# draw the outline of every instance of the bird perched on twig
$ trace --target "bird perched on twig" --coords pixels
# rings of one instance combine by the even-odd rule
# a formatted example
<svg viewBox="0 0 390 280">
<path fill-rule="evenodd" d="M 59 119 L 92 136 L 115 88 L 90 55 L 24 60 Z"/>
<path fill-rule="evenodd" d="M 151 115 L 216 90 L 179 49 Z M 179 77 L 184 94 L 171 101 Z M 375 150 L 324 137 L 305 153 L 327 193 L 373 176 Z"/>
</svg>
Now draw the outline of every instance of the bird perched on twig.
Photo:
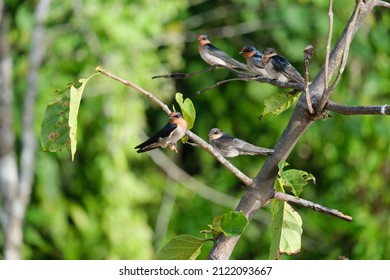
<svg viewBox="0 0 390 280">
<path fill-rule="evenodd" d="M 235 157 L 239 155 L 256 155 L 269 156 L 273 154 L 274 150 L 260 147 L 251 144 L 242 140 L 226 134 L 218 128 L 212 128 L 209 133 L 209 141 L 212 147 L 218 151 L 222 156 L 227 157 Z"/>
<path fill-rule="evenodd" d="M 248 67 L 244 64 L 236 60 L 212 44 L 208 36 L 208 35 L 203 34 L 198 36 L 198 47 L 200 55 L 204 61 L 213 66 L 218 66 L 216 65 L 224 66 L 228 68 L 239 69 L 247 71 Z"/>
<path fill-rule="evenodd" d="M 261 61 L 266 71 L 271 78 L 278 80 L 282 82 L 291 82 L 295 83 L 304 84 L 305 83 L 304 79 L 300 73 L 293 67 L 287 59 L 277 54 L 273 48 L 267 48 L 263 51 L 263 55 Z"/>
<path fill-rule="evenodd" d="M 169 114 L 169 122 L 159 131 L 149 139 L 135 147 L 135 149 L 138 149 L 137 152 L 138 153 L 146 152 L 160 147 L 164 148 L 168 147 L 169 149 L 174 151 L 178 154 L 176 142 L 182 138 L 185 134 L 187 130 L 188 125 L 187 121 L 185 121 L 180 112 L 173 112 Z"/>
<path fill-rule="evenodd" d="M 260 75 L 261 76 L 268 77 L 268 75 L 261 61 L 263 54 L 253 46 L 246 46 L 242 48 L 242 50 L 238 53 L 241 54 L 245 58 L 250 70 L 255 73 Z"/>
</svg>

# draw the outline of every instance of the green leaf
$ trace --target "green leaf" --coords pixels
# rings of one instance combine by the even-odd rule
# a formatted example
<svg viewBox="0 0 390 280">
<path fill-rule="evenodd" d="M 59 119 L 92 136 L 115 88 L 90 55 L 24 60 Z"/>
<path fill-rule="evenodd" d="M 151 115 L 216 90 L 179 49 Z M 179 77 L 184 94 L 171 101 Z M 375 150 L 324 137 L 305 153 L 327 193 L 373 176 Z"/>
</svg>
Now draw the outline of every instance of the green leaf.
<svg viewBox="0 0 390 280">
<path fill-rule="evenodd" d="M 288 163 L 284 162 L 278 164 L 279 170 L 277 180 L 279 185 L 276 190 L 284 192 L 286 188 L 290 189 L 293 194 L 297 197 L 299 197 L 303 190 L 303 188 L 311 179 L 315 184 L 315 177 L 311 174 L 307 172 L 302 170 L 294 169 L 284 170 L 284 167 L 288 166 Z"/>
<path fill-rule="evenodd" d="M 180 107 L 183 117 L 188 123 L 188 130 L 190 130 L 194 125 L 196 117 L 196 112 L 194 106 L 192 102 L 189 98 L 186 98 L 183 102 L 183 94 L 177 92 L 175 98 Z"/>
<path fill-rule="evenodd" d="M 212 240 L 208 239 L 202 239 L 189 235 L 180 235 L 173 238 L 163 247 L 161 249 L 158 254 L 158 259 L 163 260 L 195 260 L 201 252 L 201 247 L 207 242 Z"/>
<path fill-rule="evenodd" d="M 303 188 L 310 180 L 314 180 L 312 181 L 315 182 L 315 177 L 311 174 L 305 171 L 301 170 L 293 169 L 291 169 L 284 172 L 285 180 L 289 182 L 289 185 L 291 185 L 291 190 L 293 194 L 297 197 L 299 197 L 303 190 Z"/>
<path fill-rule="evenodd" d="M 212 232 L 214 239 L 221 233 L 229 237 L 237 236 L 242 234 L 246 227 L 248 223 L 248 221 L 241 211 L 229 211 L 223 215 L 215 217 L 213 221 L 213 224 L 209 226 Z"/>
<path fill-rule="evenodd" d="M 229 211 L 222 216 L 221 223 L 221 227 L 223 231 L 224 234 L 229 237 L 237 236 L 242 234 L 246 227 L 248 223 L 248 221 L 241 211 Z"/>
<path fill-rule="evenodd" d="M 272 227 L 272 238 L 270 248 L 270 252 L 269 259 L 279 259 L 280 254 L 286 254 L 290 255 L 299 253 L 301 248 L 302 224 L 302 220 L 299 214 L 287 203 L 283 201 L 277 200 L 272 200 L 272 214 L 273 218 Z"/>
<path fill-rule="evenodd" d="M 55 100 L 47 105 L 41 126 L 41 144 L 43 151 L 47 151 L 54 152 L 60 151 L 64 148 L 70 146 L 69 131 L 68 118 L 69 120 L 69 104 L 70 100 L 69 96 L 69 92 L 70 84 L 65 89 L 57 90 L 55 92 Z"/>
<path fill-rule="evenodd" d="M 88 81 L 93 77 L 100 74 L 101 73 L 96 73 L 92 75 L 85 79 L 81 79 L 78 81 L 82 84 L 77 88 L 72 85 L 71 86 L 70 91 L 70 95 L 69 118 L 69 129 L 70 127 L 69 134 L 71 150 L 72 161 L 74 160 L 74 156 L 76 152 L 77 142 L 77 117 L 82 96 L 83 92 Z"/>
<path fill-rule="evenodd" d="M 262 114 L 262 116 L 267 115 L 265 114 L 271 113 L 274 115 L 278 115 L 283 112 L 289 108 L 295 103 L 299 96 L 299 94 L 292 95 L 287 93 L 275 93 L 270 96 L 264 101 L 264 110 Z"/>
</svg>

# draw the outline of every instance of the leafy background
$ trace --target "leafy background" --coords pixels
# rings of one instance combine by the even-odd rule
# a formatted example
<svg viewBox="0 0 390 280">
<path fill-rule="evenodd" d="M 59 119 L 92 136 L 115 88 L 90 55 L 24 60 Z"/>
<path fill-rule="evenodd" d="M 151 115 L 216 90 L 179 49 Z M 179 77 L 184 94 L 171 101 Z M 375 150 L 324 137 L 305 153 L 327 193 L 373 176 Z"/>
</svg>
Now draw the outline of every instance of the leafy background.
<svg viewBox="0 0 390 280">
<path fill-rule="evenodd" d="M 39 94 L 36 107 L 35 129 L 38 141 L 40 126 L 47 103 L 53 99 L 54 91 L 91 74 L 98 64 L 152 92 L 170 106 L 174 103 L 174 94 L 180 92 L 192 99 L 197 111 L 197 120 L 192 131 L 206 139 L 209 130 L 214 126 L 256 145 L 273 147 L 288 121 L 292 108 L 276 117 L 268 115 L 260 120 L 264 99 L 282 89 L 254 82 L 233 82 L 195 96 L 196 91 L 232 75 L 227 71 L 221 70 L 184 80 L 150 79 L 154 75 L 176 72 L 193 72 L 208 66 L 198 55 L 196 36 L 207 32 L 214 44 L 241 61 L 238 53 L 244 45 L 252 44 L 261 49 L 270 45 L 287 58 L 302 72 L 304 47 L 310 43 L 316 50 L 309 69 L 312 79 L 323 63 L 328 29 L 328 0 L 273 0 L 185 1 L 181 0 L 161 1 L 148 0 L 138 1 L 71 1 L 52 2 L 44 44 L 46 48 L 44 62 L 39 72 Z M 188 181 L 176 182 L 169 178 L 148 154 L 137 154 L 133 148 L 166 123 L 167 117 L 157 106 L 133 90 L 100 75 L 92 80 L 85 91 L 78 118 L 78 150 L 73 163 L 68 150 L 54 154 L 38 150 L 33 191 L 25 222 L 24 257 L 28 259 L 154 259 L 159 249 L 173 236 L 181 234 L 198 235 L 217 216 L 231 209 L 203 198 L 185 187 Z M 331 113 L 332 118 L 317 122 L 305 133 L 288 159 L 291 168 L 303 169 L 317 177 L 317 186 L 307 186 L 301 197 L 338 209 L 354 217 L 353 223 L 349 223 L 296 206 L 303 220 L 302 252 L 284 259 L 336 259 L 343 256 L 353 259 L 390 259 L 390 121 L 388 117 L 374 116 L 343 116 Z M 368 18 L 352 43 L 347 69 L 332 99 L 339 103 L 368 105 L 389 103 L 390 47 L 389 35 L 390 15 L 386 10 L 377 8 Z M 14 105 L 14 129 L 17 136 L 17 147 L 20 142 L 22 105 L 26 87 L 27 61 L 36 1 L 6 1 L 13 59 Z M 195 147 L 183 145 L 179 156 L 169 151 L 163 152 L 193 177 L 212 188 L 236 198 L 240 197 L 243 188 L 240 182 L 207 153 Z M 259 212 L 244 234 L 233 254 L 232 259 L 264 259 L 268 258 L 271 235 L 270 205 Z M 335 0 L 333 42 L 341 32 L 353 9 L 353 4 Z M 254 157 L 241 157 L 230 160 L 249 176 L 255 176 L 265 159 Z M 200 258 L 206 258 L 209 245 L 205 245 Z M 0 248 L 4 240 L 0 234 Z"/>
</svg>

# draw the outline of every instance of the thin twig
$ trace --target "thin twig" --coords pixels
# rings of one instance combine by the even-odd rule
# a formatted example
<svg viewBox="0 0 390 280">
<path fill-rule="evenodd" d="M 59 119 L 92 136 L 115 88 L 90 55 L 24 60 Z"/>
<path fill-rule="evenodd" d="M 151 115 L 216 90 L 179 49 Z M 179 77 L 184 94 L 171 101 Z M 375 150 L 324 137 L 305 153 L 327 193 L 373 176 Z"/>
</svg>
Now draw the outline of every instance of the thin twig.
<svg viewBox="0 0 390 280">
<path fill-rule="evenodd" d="M 174 73 L 162 75 L 157 75 L 152 77 L 152 79 L 160 78 L 164 78 L 181 79 L 186 79 L 197 75 L 202 73 L 211 71 L 217 68 L 213 65 L 199 71 L 188 73 Z"/>
<path fill-rule="evenodd" d="M 309 112 L 312 115 L 314 112 L 312 105 L 310 94 L 309 85 L 309 72 L 308 68 L 310 60 L 313 54 L 313 46 L 311 45 L 309 45 L 305 48 L 304 53 L 304 67 L 305 73 L 304 77 L 305 81 L 305 90 L 306 100 Z"/>
<path fill-rule="evenodd" d="M 325 58 L 324 69 L 324 87 L 325 91 L 328 87 L 329 83 L 329 77 L 328 70 L 329 64 L 330 48 L 333 30 L 333 0 L 330 0 L 329 7 L 328 15 L 329 17 L 329 26 L 328 37 L 327 41 Z"/>
<path fill-rule="evenodd" d="M 152 79 L 159 78 L 163 78 L 182 79 L 186 79 L 197 75 L 205 72 L 209 72 L 215 69 L 225 68 L 236 74 L 237 76 L 241 77 L 245 77 L 250 74 L 228 67 L 224 65 L 212 65 L 208 67 L 199 71 L 188 73 L 173 73 L 162 75 L 157 75 L 152 77 Z"/>
<path fill-rule="evenodd" d="M 328 15 L 329 17 L 329 26 L 328 37 L 327 41 L 325 58 L 324 67 L 324 91 L 320 101 L 316 109 L 316 115 L 319 116 L 322 112 L 327 100 L 330 93 L 326 92 L 328 91 L 329 83 L 329 67 L 330 49 L 333 31 L 333 0 L 330 0 L 329 5 Z"/>
<path fill-rule="evenodd" d="M 197 95 L 198 95 L 204 92 L 212 89 L 226 83 L 234 81 L 246 81 L 255 80 L 258 78 L 256 77 L 247 77 L 243 78 L 235 78 L 223 80 L 216 83 L 208 87 L 201 90 L 199 90 L 194 94 Z"/>
<path fill-rule="evenodd" d="M 344 72 L 348 58 L 349 51 L 351 43 L 352 37 L 352 27 L 355 23 L 357 19 L 357 14 L 358 16 L 361 6 L 361 4 L 363 0 L 359 0 L 356 5 L 356 12 L 355 12 L 350 25 L 348 31 L 346 35 L 346 38 L 344 50 L 341 64 L 340 69 L 339 71 L 342 73 Z"/>
<path fill-rule="evenodd" d="M 337 217 L 338 218 L 348 221 L 352 221 L 352 217 L 344 214 L 341 212 L 335 209 L 330 208 L 321 205 L 304 199 L 298 198 L 292 195 L 287 194 L 282 192 L 275 192 L 274 198 L 277 199 L 284 201 L 293 203 L 304 207 L 309 208 L 317 212 L 325 213 L 325 214 Z"/>
<path fill-rule="evenodd" d="M 327 105 L 326 103 L 325 109 L 333 112 L 342 114 L 347 115 L 390 115 L 390 105 L 386 105 L 366 106 L 358 106 L 344 105 L 336 103 L 330 100 L 328 100 Z"/>
<path fill-rule="evenodd" d="M 302 91 L 304 90 L 304 86 L 300 84 L 296 83 L 288 82 L 282 82 L 278 80 L 260 76 L 251 74 L 243 73 L 241 73 L 242 77 L 223 80 L 216 83 L 208 87 L 203 89 L 196 92 L 195 95 L 197 95 L 214 88 L 226 83 L 234 81 L 256 81 L 260 83 L 266 83 L 282 88 L 293 88 L 294 90 L 294 94 L 298 91 Z"/>
<path fill-rule="evenodd" d="M 344 49 L 341 61 L 341 64 L 336 78 L 331 87 L 328 87 L 329 80 L 328 80 L 322 96 L 316 111 L 317 115 L 321 114 L 324 108 L 324 107 L 335 88 L 338 84 L 341 78 L 341 76 L 345 69 L 348 58 L 349 51 L 352 37 L 353 33 L 352 27 L 354 26 L 361 7 L 362 0 L 360 0 L 356 3 L 353 15 L 349 24 L 348 23 L 348 28 L 346 33 L 346 37 L 344 45 Z M 328 70 L 328 67 L 325 68 L 325 74 Z M 331 1 L 330 3 L 332 3 L 332 0 Z"/>
<path fill-rule="evenodd" d="M 95 70 L 106 76 L 110 78 L 118 81 L 124 84 L 125 85 L 133 88 L 146 96 L 151 99 L 163 109 L 163 111 L 170 115 L 171 111 L 168 106 L 161 101 L 157 98 L 151 93 L 147 91 L 133 83 L 127 80 L 121 78 L 117 76 L 98 66 Z"/>
</svg>

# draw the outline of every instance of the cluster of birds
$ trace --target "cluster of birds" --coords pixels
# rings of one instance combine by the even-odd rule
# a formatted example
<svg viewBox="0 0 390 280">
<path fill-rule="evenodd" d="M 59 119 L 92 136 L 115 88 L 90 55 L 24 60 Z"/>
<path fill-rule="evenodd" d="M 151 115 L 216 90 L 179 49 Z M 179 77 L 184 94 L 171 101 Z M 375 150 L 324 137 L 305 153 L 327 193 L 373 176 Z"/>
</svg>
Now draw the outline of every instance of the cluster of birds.
<svg viewBox="0 0 390 280">
<path fill-rule="evenodd" d="M 282 82 L 291 82 L 300 84 L 304 84 L 304 79 L 300 73 L 295 69 L 287 59 L 277 54 L 275 50 L 271 48 L 267 48 L 262 52 L 258 50 L 253 46 L 246 46 L 239 52 L 245 59 L 247 63 L 246 65 L 236 60 L 212 44 L 208 36 L 203 34 L 198 36 L 198 43 L 199 53 L 204 61 L 213 66 L 220 66 L 252 73 L 259 76 L 275 79 Z M 177 152 L 177 141 L 184 137 L 188 127 L 188 123 L 184 119 L 180 112 L 173 112 L 169 114 L 169 122 L 159 131 L 149 139 L 135 147 L 138 153 L 146 152 L 158 148 L 164 148 L 168 147 L 169 149 Z M 218 128 L 212 128 L 209 133 L 209 141 L 212 147 L 218 151 L 223 157 L 235 157 L 239 155 L 256 155 L 269 156 L 273 154 L 273 150 L 253 145 L 245 141 L 229 135 L 223 132 Z"/>
<path fill-rule="evenodd" d="M 251 72 L 259 76 L 275 79 L 281 82 L 289 82 L 301 84 L 304 84 L 304 78 L 288 60 L 282 56 L 278 55 L 273 48 L 265 48 L 263 52 L 259 51 L 253 46 L 245 46 L 239 53 L 245 58 L 247 65 L 244 64 L 236 60 L 220 49 L 213 45 L 207 35 L 198 35 L 198 45 L 200 56 L 209 64 L 215 66 L 223 66 L 229 68 L 237 69 Z"/>
</svg>

